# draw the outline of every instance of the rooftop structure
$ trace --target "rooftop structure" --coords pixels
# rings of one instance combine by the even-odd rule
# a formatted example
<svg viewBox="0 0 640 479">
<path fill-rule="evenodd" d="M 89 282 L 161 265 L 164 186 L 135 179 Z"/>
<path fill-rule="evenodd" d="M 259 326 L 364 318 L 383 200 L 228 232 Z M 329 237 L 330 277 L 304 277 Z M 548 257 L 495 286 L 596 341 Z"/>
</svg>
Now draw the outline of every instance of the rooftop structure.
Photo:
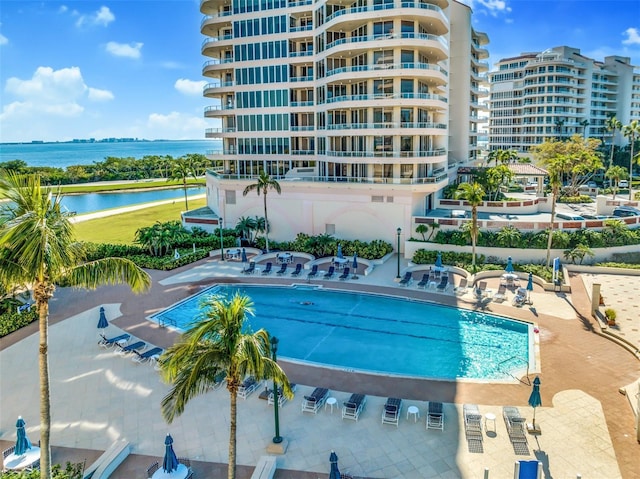
<svg viewBox="0 0 640 479">
<path fill-rule="evenodd" d="M 353 2 L 339 0 L 254 2 L 203 0 L 201 31 L 207 37 L 201 47 L 206 58 L 202 74 L 212 80 L 204 89 L 204 96 L 213 100 L 203 113 L 219 125 L 206 131 L 206 137 L 222 139 L 222 150 L 206 152 L 220 166 L 207 174 L 208 205 L 231 228 L 240 216 L 262 216 L 262 200 L 254 195 L 244 198 L 241 192 L 263 170 L 281 183 L 283 192 L 269 197 L 271 233 L 274 239 L 287 239 L 299 232 L 335 234 L 347 238 L 369 239 L 394 236 L 397 227 L 409 228 L 412 216 L 431 210 L 440 190 L 455 177 L 458 165 L 473 164 L 478 154 L 477 131 L 486 63 L 488 36 L 471 28 L 471 8 L 454 1 L 426 0 L 406 2 L 373 0 Z"/>
<path fill-rule="evenodd" d="M 551 138 L 562 138 L 577 134 L 601 139 L 610 143 L 610 133 L 606 128 L 606 120 L 615 115 L 624 125 L 640 117 L 640 70 L 632 65 L 629 57 L 609 56 L 602 62 L 583 56 L 577 48 L 562 46 L 535 53 L 524 53 L 519 56 L 500 60 L 497 64 L 497 70 L 489 73 L 490 87 L 489 149 L 512 149 L 526 153 L 531 147 Z M 618 131 L 615 142 L 619 144 L 627 142 Z"/>
</svg>

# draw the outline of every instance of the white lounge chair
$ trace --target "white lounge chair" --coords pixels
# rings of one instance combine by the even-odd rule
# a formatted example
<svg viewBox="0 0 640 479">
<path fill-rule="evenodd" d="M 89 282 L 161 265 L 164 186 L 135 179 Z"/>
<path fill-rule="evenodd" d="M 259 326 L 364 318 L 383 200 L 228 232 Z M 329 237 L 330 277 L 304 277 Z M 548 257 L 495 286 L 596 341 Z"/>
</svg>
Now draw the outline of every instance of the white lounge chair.
<svg viewBox="0 0 640 479">
<path fill-rule="evenodd" d="M 358 420 L 359 416 L 363 410 L 366 402 L 366 396 L 362 394 L 352 394 L 348 401 L 343 403 L 342 415 L 342 419 L 350 419 L 356 421 Z"/>
<path fill-rule="evenodd" d="M 257 380 L 254 376 L 250 376 L 245 379 L 238 389 L 237 393 L 239 398 L 245 399 L 255 391 L 259 387 L 262 382 Z"/>
<path fill-rule="evenodd" d="M 399 425 L 399 418 L 401 413 L 402 405 L 402 399 L 396 398 L 388 398 L 383 408 L 381 422 L 383 424 L 393 424 L 397 426 Z"/>
</svg>

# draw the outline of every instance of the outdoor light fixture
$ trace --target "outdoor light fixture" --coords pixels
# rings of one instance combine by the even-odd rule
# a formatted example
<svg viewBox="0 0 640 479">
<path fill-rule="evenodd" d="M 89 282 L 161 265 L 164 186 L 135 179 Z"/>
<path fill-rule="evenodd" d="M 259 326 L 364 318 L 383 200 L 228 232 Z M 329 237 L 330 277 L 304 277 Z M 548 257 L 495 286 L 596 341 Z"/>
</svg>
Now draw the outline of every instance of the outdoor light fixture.
<svg viewBox="0 0 640 479">
<path fill-rule="evenodd" d="M 220 216 L 218 222 L 220 234 L 221 254 L 221 261 L 224 261 L 224 249 L 222 225 L 223 223 L 223 218 L 221 217 Z"/>
<path fill-rule="evenodd" d="M 275 445 L 276 444 L 282 443 L 283 439 L 280 435 L 279 430 L 279 398 L 277 382 L 274 377 L 273 386 L 274 409 L 275 431 L 275 435 L 272 441 Z M 271 339 L 272 360 L 277 363 L 277 348 L 279 340 L 274 335 Z"/>
<path fill-rule="evenodd" d="M 396 279 L 400 279 L 400 238 L 402 230 L 399 226 L 397 229 L 397 255 L 398 253 L 397 260 L 397 274 Z"/>
</svg>

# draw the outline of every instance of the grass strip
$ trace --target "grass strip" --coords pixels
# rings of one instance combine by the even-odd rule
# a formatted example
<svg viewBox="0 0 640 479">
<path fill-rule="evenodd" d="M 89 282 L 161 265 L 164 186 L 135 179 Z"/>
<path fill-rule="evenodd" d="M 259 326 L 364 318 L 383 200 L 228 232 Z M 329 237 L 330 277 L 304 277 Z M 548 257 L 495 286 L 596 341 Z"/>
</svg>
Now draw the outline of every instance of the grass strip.
<svg viewBox="0 0 640 479">
<path fill-rule="evenodd" d="M 136 230 L 144 227 L 151 226 L 157 222 L 165 222 L 175 220 L 180 220 L 180 214 L 184 209 L 184 203 L 180 201 L 150 207 L 101 218 L 92 219 L 74 224 L 76 238 L 81 241 L 97 243 L 120 244 L 134 244 Z M 206 206 L 206 198 L 195 200 L 189 200 L 189 210 Z"/>
<path fill-rule="evenodd" d="M 60 188 L 63 194 L 104 192 L 133 190 L 163 188 L 182 188 L 182 181 L 168 181 L 165 179 L 155 179 L 153 180 L 138 180 L 119 183 L 111 182 L 104 182 L 84 184 L 61 185 Z M 204 179 L 198 179 L 190 178 L 186 181 L 188 186 L 205 186 Z M 58 187 L 53 187 L 57 191 Z"/>
</svg>

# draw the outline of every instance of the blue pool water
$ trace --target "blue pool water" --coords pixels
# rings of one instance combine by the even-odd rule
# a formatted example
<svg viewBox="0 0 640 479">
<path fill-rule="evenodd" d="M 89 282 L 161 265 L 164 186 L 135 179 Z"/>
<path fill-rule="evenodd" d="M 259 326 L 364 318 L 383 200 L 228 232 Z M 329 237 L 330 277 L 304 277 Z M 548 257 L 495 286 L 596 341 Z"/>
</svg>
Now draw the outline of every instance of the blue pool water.
<svg viewBox="0 0 640 479">
<path fill-rule="evenodd" d="M 151 317 L 152 321 L 183 330 L 203 312 L 200 306 L 203 299 L 214 294 L 232 295 L 237 291 L 250 297 L 254 303 L 255 316 L 249 316 L 247 322 L 252 331 L 263 328 L 279 339 L 279 357 L 341 368 L 399 375 L 444 379 L 466 378 L 471 379 L 507 379 L 516 370 L 525 370 L 530 357 L 530 325 L 479 312 L 464 310 L 428 303 L 375 295 L 330 291 L 316 288 L 265 286 L 215 286 L 199 293 Z"/>
</svg>

